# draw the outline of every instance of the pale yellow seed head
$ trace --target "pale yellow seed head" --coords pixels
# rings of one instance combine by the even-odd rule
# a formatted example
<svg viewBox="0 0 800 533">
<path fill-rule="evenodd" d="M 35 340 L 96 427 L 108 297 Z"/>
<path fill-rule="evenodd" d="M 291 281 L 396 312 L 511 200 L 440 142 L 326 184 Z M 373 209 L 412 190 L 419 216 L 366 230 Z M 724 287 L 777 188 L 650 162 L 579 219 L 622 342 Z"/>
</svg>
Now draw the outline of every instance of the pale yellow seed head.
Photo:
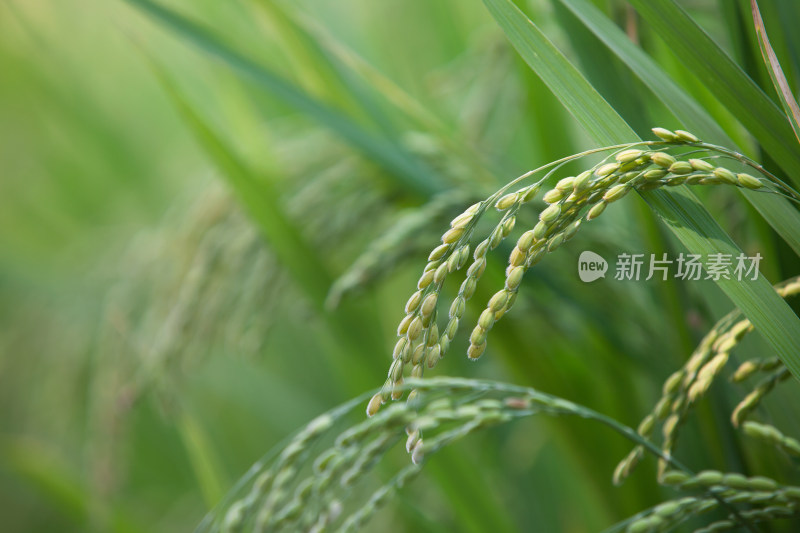
<svg viewBox="0 0 800 533">
<path fill-rule="evenodd" d="M 376 414 L 380 407 L 383 403 L 383 399 L 381 393 L 377 393 L 371 398 L 367 406 L 366 411 L 367 416 L 371 417 Z"/>
<path fill-rule="evenodd" d="M 558 204 L 551 204 L 540 213 L 539 217 L 540 221 L 544 222 L 548 224 L 551 223 L 558 218 L 561 213 L 561 206 Z"/>
<path fill-rule="evenodd" d="M 670 171 L 663 169 L 652 169 L 644 172 L 643 177 L 646 179 L 651 180 L 660 179 L 666 176 Z"/>
<path fill-rule="evenodd" d="M 412 450 L 411 455 L 411 459 L 414 464 L 417 465 L 421 464 L 424 459 L 424 455 L 423 440 L 419 439 L 415 444 Z"/>
<path fill-rule="evenodd" d="M 403 318 L 398 326 L 397 331 L 398 336 L 404 335 L 407 331 L 410 324 L 413 319 L 413 314 L 408 314 Z"/>
<path fill-rule="evenodd" d="M 565 241 L 571 239 L 577 232 L 581 224 L 581 220 L 577 220 L 568 227 L 564 232 Z"/>
<path fill-rule="evenodd" d="M 451 228 L 463 228 L 467 226 L 472 220 L 475 214 L 466 212 L 459 215 L 452 220 L 450 224 Z"/>
<path fill-rule="evenodd" d="M 482 344 L 474 345 L 476 344 L 471 344 L 468 350 L 467 356 L 468 354 L 469 359 L 473 360 L 477 359 L 482 355 L 485 350 L 487 342 L 486 344 L 485 340 Z"/>
<path fill-rule="evenodd" d="M 443 337 L 440 341 L 439 345 L 440 349 L 440 358 L 444 356 L 447 352 L 451 341 L 449 337 Z"/>
<path fill-rule="evenodd" d="M 423 329 L 423 325 L 421 317 L 416 316 L 412 321 L 409 327 L 406 335 L 408 339 L 412 342 L 416 340 L 420 335 Z"/>
<path fill-rule="evenodd" d="M 458 260 L 457 261 L 457 269 L 461 269 L 465 264 L 469 257 L 470 248 L 469 245 L 465 245 L 459 249 L 457 253 Z"/>
<path fill-rule="evenodd" d="M 526 266 L 529 267 L 534 265 L 539 262 L 543 258 L 546 253 L 546 248 L 542 246 L 543 247 L 534 248 L 529 254 L 528 258 L 526 262 Z"/>
<path fill-rule="evenodd" d="M 738 185 L 739 181 L 734 173 L 727 169 L 722 167 L 716 167 L 713 172 L 713 176 L 719 179 L 726 183 L 734 185 Z"/>
<path fill-rule="evenodd" d="M 457 227 L 449 229 L 442 237 L 442 242 L 445 244 L 451 244 L 457 242 L 464 233 L 466 228 L 461 227 Z"/>
<path fill-rule="evenodd" d="M 423 290 L 419 290 L 412 294 L 412 295 L 407 302 L 405 308 L 405 313 L 411 313 L 415 311 L 419 306 L 419 305 L 422 300 Z"/>
<path fill-rule="evenodd" d="M 489 331 L 493 327 L 495 319 L 495 311 L 489 309 L 485 309 L 481 314 L 478 321 L 478 326 L 484 331 Z"/>
<path fill-rule="evenodd" d="M 515 216 L 511 216 L 506 219 L 502 224 L 502 233 L 503 237 L 508 236 L 515 226 L 516 218 Z"/>
<path fill-rule="evenodd" d="M 633 162 L 642 156 L 645 153 L 641 150 L 637 149 L 631 149 L 620 152 L 614 157 L 618 163 L 623 164 Z"/>
<path fill-rule="evenodd" d="M 620 165 L 617 163 L 609 163 L 603 165 L 596 170 L 596 175 L 601 177 L 605 177 L 611 175 L 619 169 Z"/>
<path fill-rule="evenodd" d="M 693 143 L 700 142 L 700 139 L 693 134 L 689 132 L 682 130 L 677 130 L 674 132 L 678 139 L 682 141 L 687 142 Z"/>
<path fill-rule="evenodd" d="M 454 338 L 459 326 L 459 317 L 453 317 L 448 323 L 445 332 L 445 337 L 452 340 Z"/>
<path fill-rule="evenodd" d="M 439 266 L 434 273 L 433 280 L 436 284 L 441 284 L 445 278 L 449 270 L 447 262 Z"/>
<path fill-rule="evenodd" d="M 665 382 L 662 388 L 662 392 L 664 396 L 666 396 L 675 393 L 679 388 L 682 382 L 685 375 L 684 370 L 679 370 L 670 375 Z"/>
<path fill-rule="evenodd" d="M 475 249 L 472 257 L 476 260 L 486 255 L 489 248 L 489 240 L 487 239 L 478 244 Z"/>
<path fill-rule="evenodd" d="M 494 249 L 502 242 L 503 236 L 503 230 L 502 225 L 495 228 L 492 233 L 489 240 L 489 248 Z"/>
<path fill-rule="evenodd" d="M 391 396 L 392 400 L 398 400 L 402 398 L 404 392 L 402 387 L 404 380 L 401 376 L 394 386 L 392 390 Z"/>
<path fill-rule="evenodd" d="M 713 171 L 715 167 L 711 164 L 704 160 L 700 159 L 689 159 L 689 162 L 693 169 L 700 172 L 705 172 L 709 173 Z"/>
<path fill-rule="evenodd" d="M 505 290 L 501 290 L 494 294 L 488 303 L 487 308 L 495 312 L 502 308 L 506 303 L 508 299 L 508 294 Z"/>
<path fill-rule="evenodd" d="M 433 280 L 434 276 L 434 270 L 427 270 L 420 278 L 417 285 L 418 289 L 422 290 L 429 286 Z"/>
<path fill-rule="evenodd" d="M 429 261 L 435 261 L 442 258 L 447 252 L 451 246 L 450 244 L 443 244 L 436 247 L 430 254 L 428 258 Z"/>
<path fill-rule="evenodd" d="M 591 208 L 588 213 L 586 217 L 587 220 L 592 220 L 598 217 L 602 214 L 605 209 L 607 205 L 607 201 L 602 201 Z"/>
<path fill-rule="evenodd" d="M 540 189 L 540 185 L 537 184 L 529 187 L 519 192 L 522 194 L 522 202 L 525 203 L 529 202 L 534 199 Z"/>
<path fill-rule="evenodd" d="M 455 272 L 458 268 L 459 257 L 458 254 L 452 254 L 448 259 L 446 263 L 448 272 L 450 273 Z"/>
<path fill-rule="evenodd" d="M 519 286 L 526 270 L 521 266 L 517 266 L 510 271 L 507 277 L 506 282 L 506 287 L 512 291 L 516 290 Z"/>
<path fill-rule="evenodd" d="M 434 270 L 443 262 L 440 260 L 435 260 L 427 263 L 423 270 L 423 273 L 429 271 Z"/>
<path fill-rule="evenodd" d="M 653 415 L 647 415 L 640 423 L 637 429 L 637 433 L 642 436 L 647 437 L 651 435 L 654 425 L 655 421 Z"/>
<path fill-rule="evenodd" d="M 609 203 L 613 202 L 620 199 L 626 195 L 630 188 L 627 184 L 620 184 L 613 187 L 606 192 L 603 197 L 604 202 Z"/>
<path fill-rule="evenodd" d="M 461 296 L 457 296 L 453 301 L 450 307 L 449 314 L 449 318 L 459 318 L 462 316 L 465 309 L 465 299 Z"/>
<path fill-rule="evenodd" d="M 763 183 L 757 178 L 751 175 L 744 173 L 740 173 L 736 175 L 739 185 L 749 189 L 759 189 L 763 187 Z"/>
<path fill-rule="evenodd" d="M 422 344 L 418 344 L 414 349 L 411 355 L 410 362 L 413 365 L 419 365 L 424 357 L 425 348 L 427 348 Z"/>
<path fill-rule="evenodd" d="M 420 438 L 420 434 L 419 430 L 414 430 L 409 433 L 408 438 L 406 444 L 406 448 L 407 452 L 411 452 L 414 446 Z"/>
<path fill-rule="evenodd" d="M 461 291 L 463 298 L 468 299 L 472 298 L 475 292 L 477 281 L 475 277 L 470 277 L 463 282 L 461 287 Z"/>
<path fill-rule="evenodd" d="M 436 343 L 430 350 L 427 357 L 427 364 L 428 368 L 433 368 L 438 362 L 441 358 L 441 350 L 440 346 Z"/>
<path fill-rule="evenodd" d="M 573 190 L 575 194 L 579 194 L 585 191 L 590 187 L 591 183 L 592 175 L 591 171 L 585 171 L 576 177 L 573 183 Z"/>
<path fill-rule="evenodd" d="M 692 173 L 694 171 L 693 167 L 690 162 L 682 161 L 677 161 L 669 167 L 669 171 L 677 175 L 684 175 Z"/>
<path fill-rule="evenodd" d="M 515 247 L 510 256 L 509 260 L 509 264 L 513 266 L 518 266 L 524 264 L 526 257 L 526 253 L 519 249 L 520 248 Z"/>
<path fill-rule="evenodd" d="M 535 239 L 534 233 L 531 229 L 521 235 L 517 243 L 517 248 L 525 252 L 529 250 L 533 244 Z"/>
<path fill-rule="evenodd" d="M 566 177 L 558 181 L 555 188 L 564 194 L 572 192 L 574 188 L 575 177 Z"/>
<path fill-rule="evenodd" d="M 664 152 L 654 152 L 650 154 L 651 161 L 657 165 L 664 168 L 668 168 L 673 165 L 676 161 L 674 157 Z"/>
<path fill-rule="evenodd" d="M 404 364 L 401 359 L 397 359 L 393 361 L 393 362 L 388 373 L 388 376 L 391 381 L 396 384 L 402 377 L 403 367 L 404 369 Z"/>
<path fill-rule="evenodd" d="M 485 343 L 487 335 L 486 329 L 479 325 L 476 325 L 472 332 L 470 336 L 470 341 L 472 345 L 479 345 Z"/>
<path fill-rule="evenodd" d="M 651 130 L 655 135 L 665 141 L 670 142 L 678 140 L 678 136 L 671 131 L 664 128 L 656 127 Z"/>
<path fill-rule="evenodd" d="M 408 347 L 409 343 L 407 337 L 402 337 L 397 341 L 393 351 L 393 360 L 401 359 L 405 351 Z"/>
<path fill-rule="evenodd" d="M 424 316 L 430 315 L 433 311 L 435 309 L 438 297 L 436 293 L 431 293 L 424 299 L 420 307 L 420 313 Z"/>
<path fill-rule="evenodd" d="M 519 199 L 518 193 L 510 193 L 502 197 L 496 202 L 495 207 L 498 211 L 503 211 L 509 208 L 515 204 Z"/>
<path fill-rule="evenodd" d="M 547 204 L 552 204 L 561 200 L 565 196 L 564 192 L 557 189 L 553 189 L 544 194 L 543 199 Z"/>
<path fill-rule="evenodd" d="M 481 277 L 486 267 L 487 262 L 485 257 L 482 257 L 477 260 L 473 262 L 470 266 L 467 271 L 467 276 L 477 278 Z"/>
<path fill-rule="evenodd" d="M 564 233 L 559 233 L 552 237 L 548 243 L 547 248 L 548 252 L 553 252 L 563 244 L 564 240 Z"/>
<path fill-rule="evenodd" d="M 482 202 L 478 202 L 473 204 L 466 210 L 465 209 L 465 214 L 469 214 L 473 215 L 478 212 L 482 204 Z"/>
<path fill-rule="evenodd" d="M 536 240 L 542 240 L 546 235 L 548 231 L 549 227 L 547 223 L 543 221 L 537 223 L 532 231 Z"/>
</svg>

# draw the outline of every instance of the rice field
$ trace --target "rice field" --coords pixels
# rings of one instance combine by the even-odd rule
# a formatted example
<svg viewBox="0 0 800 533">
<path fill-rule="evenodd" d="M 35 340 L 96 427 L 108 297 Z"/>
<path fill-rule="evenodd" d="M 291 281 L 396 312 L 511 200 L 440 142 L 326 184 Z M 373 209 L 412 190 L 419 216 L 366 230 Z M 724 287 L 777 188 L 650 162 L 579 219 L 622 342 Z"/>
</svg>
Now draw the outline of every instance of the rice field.
<svg viewBox="0 0 800 533">
<path fill-rule="evenodd" d="M 427 0 L 258 1 L 88 0 L 78 9 L 52 0 L 9 0 L 0 6 L 0 184 L 0 513 L 3 531 L 219 532 L 314 531 L 534 532 L 795 531 L 800 524 L 800 390 L 800 188 L 800 36 L 800 4 L 792 0 Z"/>
</svg>

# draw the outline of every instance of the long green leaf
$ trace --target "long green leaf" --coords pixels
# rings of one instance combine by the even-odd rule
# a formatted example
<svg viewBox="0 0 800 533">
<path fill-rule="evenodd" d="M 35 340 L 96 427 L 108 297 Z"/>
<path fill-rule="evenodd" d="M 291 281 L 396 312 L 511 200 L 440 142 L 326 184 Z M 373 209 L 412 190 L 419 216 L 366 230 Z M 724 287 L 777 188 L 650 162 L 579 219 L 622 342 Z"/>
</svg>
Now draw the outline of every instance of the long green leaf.
<svg viewBox="0 0 800 533">
<path fill-rule="evenodd" d="M 624 121 L 599 95 L 577 70 L 532 22 L 509 0 L 483 0 L 486 6 L 526 62 L 531 66 L 594 139 L 601 144 L 611 144 L 636 140 L 636 135 Z M 754 281 L 717 280 L 717 284 L 733 302 L 750 320 L 795 376 L 800 380 L 800 320 L 775 292 L 765 278 L 761 276 Z M 641 194 L 690 252 L 705 257 L 713 254 L 737 255 L 741 252 L 700 203 L 694 194 L 686 188 L 675 192 L 653 191 Z"/>
<path fill-rule="evenodd" d="M 299 88 L 272 71 L 242 55 L 228 46 L 208 30 L 196 23 L 173 11 L 149 0 L 126 0 L 131 4 L 192 43 L 199 48 L 218 58 L 224 63 L 271 94 L 333 131 L 369 158 L 382 166 L 396 177 L 403 180 L 404 187 L 424 196 L 428 196 L 443 189 L 436 174 L 425 165 L 399 147 L 362 128 L 340 112 L 315 99 Z"/>
<path fill-rule="evenodd" d="M 768 37 L 764 23 L 756 0 L 751 0 L 751 7 L 754 24 L 763 58 L 778 95 L 780 98 L 784 109 L 794 131 L 796 137 L 800 142 L 800 108 L 792 93 L 791 89 Z"/>
<path fill-rule="evenodd" d="M 795 143 L 792 130 L 785 116 L 780 109 L 760 88 L 674 0 L 628 0 L 649 23 L 652 29 L 661 36 L 687 68 L 701 76 L 706 85 L 754 136 L 764 148 L 789 175 L 792 181 L 800 180 L 800 147 Z"/>
<path fill-rule="evenodd" d="M 735 148 L 735 144 L 696 100 L 689 95 L 668 76 L 653 59 L 630 41 L 623 31 L 587 0 L 558 0 L 571 10 L 575 16 L 627 65 L 630 69 L 665 105 L 675 115 L 685 128 L 707 140 Z M 800 256 L 800 212 L 786 200 L 778 196 L 761 194 L 750 191 L 741 191 L 746 198 L 794 251 Z"/>
</svg>

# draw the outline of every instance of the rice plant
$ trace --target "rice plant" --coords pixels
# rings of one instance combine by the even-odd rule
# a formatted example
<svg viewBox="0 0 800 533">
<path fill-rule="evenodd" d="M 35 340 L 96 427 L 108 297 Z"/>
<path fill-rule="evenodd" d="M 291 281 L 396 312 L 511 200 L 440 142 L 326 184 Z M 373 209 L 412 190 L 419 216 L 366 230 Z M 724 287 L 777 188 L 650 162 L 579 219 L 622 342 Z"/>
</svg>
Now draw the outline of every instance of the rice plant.
<svg viewBox="0 0 800 533">
<path fill-rule="evenodd" d="M 800 48 L 794 27 L 800 12 L 794 0 L 608 0 L 342 2 L 267 0 L 221 3 L 148 0 L 92 1 L 80 12 L 42 0 L 0 5 L 0 64 L 8 75 L 0 90 L 4 192 L 0 197 L 0 505 L 6 531 L 470 531 L 794 531 L 800 521 L 800 447 L 796 379 L 800 374 L 800 193 L 800 112 L 796 101 Z M 583 253 L 609 263 L 588 280 L 580 276 Z M 639 256 L 651 261 L 641 278 L 623 268 Z M 697 277 L 680 276 L 686 257 L 695 262 Z"/>
</svg>

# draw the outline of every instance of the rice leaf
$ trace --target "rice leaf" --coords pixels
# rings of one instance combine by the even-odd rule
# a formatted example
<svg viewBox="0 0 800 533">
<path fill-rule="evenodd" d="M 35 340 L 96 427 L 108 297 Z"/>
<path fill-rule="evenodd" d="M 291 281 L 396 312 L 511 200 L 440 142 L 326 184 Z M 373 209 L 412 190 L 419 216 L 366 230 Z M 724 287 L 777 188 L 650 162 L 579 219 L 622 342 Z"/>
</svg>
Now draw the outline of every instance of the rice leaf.
<svg viewBox="0 0 800 533">
<path fill-rule="evenodd" d="M 784 114 L 764 92 L 674 0 L 630 0 L 631 4 L 663 39 L 690 71 L 702 74 L 707 86 L 753 135 L 764 148 L 788 174 L 794 182 L 800 174 L 800 148 L 793 140 L 793 134 Z"/>
<path fill-rule="evenodd" d="M 436 173 L 398 146 L 364 129 L 345 115 L 314 98 L 298 87 L 261 64 L 257 63 L 234 50 L 207 29 L 170 9 L 148 0 L 126 0 L 131 4 L 202 50 L 217 58 L 230 67 L 239 75 L 253 82 L 284 102 L 336 133 L 370 159 L 384 168 L 400 182 L 405 189 L 426 197 L 443 189 Z"/>
<path fill-rule="evenodd" d="M 522 57 L 538 74 L 596 142 L 607 145 L 636 140 L 637 136 L 618 114 L 602 98 L 578 71 L 532 22 L 509 0 L 484 0 L 484 3 Z M 761 275 L 758 280 L 747 282 L 720 279 L 715 282 L 748 318 L 795 376 L 800 378 L 800 321 L 790 308 L 775 292 L 765 278 Z M 641 194 L 688 250 L 703 257 L 719 253 L 736 257 L 740 251 L 694 195 L 687 189 L 673 192 L 653 191 Z"/>
<path fill-rule="evenodd" d="M 558 0 L 563 4 L 591 31 L 623 61 L 631 70 L 675 115 L 685 128 L 705 139 L 735 148 L 735 144 L 713 119 L 709 113 L 668 76 L 654 60 L 630 41 L 623 31 L 587 0 Z M 749 191 L 741 192 L 771 226 L 796 253 L 800 256 L 800 213 L 789 201 L 777 196 L 760 194 Z"/>
<path fill-rule="evenodd" d="M 763 20 L 756 0 L 751 0 L 751 7 L 754 24 L 763 58 L 771 78 L 784 109 L 794 131 L 796 137 L 800 142 L 800 108 L 792 93 L 791 89 L 781 66 L 769 40 Z"/>
</svg>

